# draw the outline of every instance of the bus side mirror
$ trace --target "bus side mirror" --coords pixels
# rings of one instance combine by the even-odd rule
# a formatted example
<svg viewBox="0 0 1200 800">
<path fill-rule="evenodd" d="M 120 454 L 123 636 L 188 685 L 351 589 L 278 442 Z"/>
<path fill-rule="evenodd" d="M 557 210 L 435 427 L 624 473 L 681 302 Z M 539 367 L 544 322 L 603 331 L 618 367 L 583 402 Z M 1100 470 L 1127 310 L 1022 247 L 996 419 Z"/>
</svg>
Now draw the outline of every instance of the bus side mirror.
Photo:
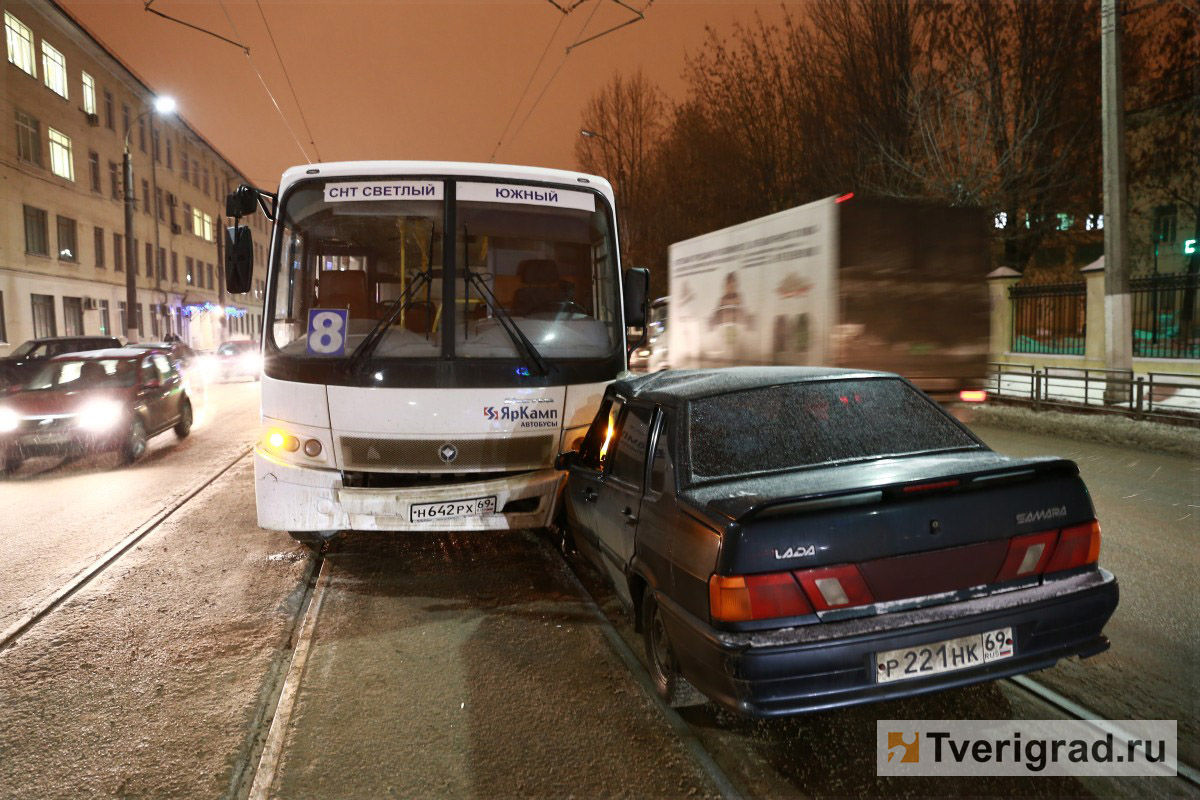
<svg viewBox="0 0 1200 800">
<path fill-rule="evenodd" d="M 237 218 L 253 215 L 258 207 L 258 193 L 251 187 L 243 184 L 235 191 L 227 195 L 226 204 L 226 216 Z"/>
<path fill-rule="evenodd" d="M 241 294 L 250 290 L 253 274 L 253 247 L 251 231 L 248 226 L 235 226 L 226 228 L 225 273 L 227 291 L 234 294 Z"/>
<path fill-rule="evenodd" d="M 627 270 L 624 277 L 623 288 L 623 299 L 625 322 L 626 327 L 644 328 L 648 315 L 648 300 L 650 275 L 648 269 L 635 267 Z"/>
</svg>

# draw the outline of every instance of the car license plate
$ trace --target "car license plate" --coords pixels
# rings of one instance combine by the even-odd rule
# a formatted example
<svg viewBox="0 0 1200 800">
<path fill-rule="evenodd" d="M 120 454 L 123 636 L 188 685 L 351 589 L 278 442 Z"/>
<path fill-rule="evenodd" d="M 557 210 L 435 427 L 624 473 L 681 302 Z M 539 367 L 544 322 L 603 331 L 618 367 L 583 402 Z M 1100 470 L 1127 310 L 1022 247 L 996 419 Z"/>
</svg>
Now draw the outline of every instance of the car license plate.
<svg viewBox="0 0 1200 800">
<path fill-rule="evenodd" d="M 496 496 L 463 499 L 441 502 L 416 504 L 410 505 L 410 522 L 416 522 L 492 514 L 496 513 Z"/>
<path fill-rule="evenodd" d="M 914 647 L 878 652 L 875 657 L 877 684 L 910 679 L 983 665 L 1011 657 L 1015 654 L 1011 627 Z"/>
</svg>

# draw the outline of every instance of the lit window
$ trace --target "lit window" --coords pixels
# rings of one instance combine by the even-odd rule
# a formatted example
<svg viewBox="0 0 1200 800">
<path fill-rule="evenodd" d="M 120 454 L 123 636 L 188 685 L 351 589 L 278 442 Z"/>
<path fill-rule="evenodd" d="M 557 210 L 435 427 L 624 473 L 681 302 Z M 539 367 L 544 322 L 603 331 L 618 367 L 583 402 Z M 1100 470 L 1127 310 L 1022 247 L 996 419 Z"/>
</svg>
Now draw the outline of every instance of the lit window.
<svg viewBox="0 0 1200 800">
<path fill-rule="evenodd" d="M 214 218 L 207 214 L 203 214 L 203 237 L 206 241 L 215 242 L 214 223 Z"/>
<path fill-rule="evenodd" d="M 998 229 L 1002 229 L 1006 227 L 1007 223 L 1007 212 L 998 212 L 994 218 L 994 227 Z"/>
<path fill-rule="evenodd" d="M 32 31 L 6 10 L 4 15 L 6 34 L 8 61 L 36 79 L 36 72 Z"/>
<path fill-rule="evenodd" d="M 1074 218 L 1072 215 L 1064 213 L 1057 213 L 1057 219 L 1058 223 L 1057 228 L 1059 230 L 1068 230 L 1072 228 L 1074 223 Z"/>
<path fill-rule="evenodd" d="M 51 170 L 56 175 L 74 181 L 73 161 L 70 138 L 53 128 L 49 128 Z"/>
<path fill-rule="evenodd" d="M 203 212 L 198 208 L 193 209 L 192 224 L 192 233 L 197 236 L 203 236 Z"/>
<path fill-rule="evenodd" d="M 63 54 L 42 40 L 44 81 L 46 86 L 64 98 L 68 98 L 68 84 L 65 58 Z"/>
<path fill-rule="evenodd" d="M 84 72 L 82 74 L 83 98 L 83 108 L 85 112 L 91 115 L 97 114 L 97 102 L 94 79 L 88 73 Z"/>
</svg>

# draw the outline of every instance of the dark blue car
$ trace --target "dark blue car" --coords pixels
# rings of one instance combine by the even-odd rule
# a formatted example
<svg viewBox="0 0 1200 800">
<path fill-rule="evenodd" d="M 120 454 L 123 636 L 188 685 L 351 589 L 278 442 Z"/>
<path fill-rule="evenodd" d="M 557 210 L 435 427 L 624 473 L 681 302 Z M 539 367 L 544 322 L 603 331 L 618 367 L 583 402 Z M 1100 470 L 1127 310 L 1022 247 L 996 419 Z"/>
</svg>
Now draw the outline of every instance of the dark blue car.
<svg viewBox="0 0 1200 800">
<path fill-rule="evenodd" d="M 1096 655 L 1110 646 L 1102 630 L 1118 604 L 1117 580 L 1098 566 L 1100 530 L 1090 498 L 1074 462 L 1057 458 L 1016 459 L 996 454 L 932 400 L 897 375 L 816 368 L 745 368 L 657 373 L 611 384 L 580 449 L 559 456 L 558 466 L 569 471 L 564 502 L 568 528 L 579 550 L 611 579 L 643 635 L 651 674 L 665 700 L 679 704 L 696 689 L 723 706 L 754 716 L 772 716 L 840 707 L 960 686 L 1050 667 L 1063 657 Z"/>
</svg>

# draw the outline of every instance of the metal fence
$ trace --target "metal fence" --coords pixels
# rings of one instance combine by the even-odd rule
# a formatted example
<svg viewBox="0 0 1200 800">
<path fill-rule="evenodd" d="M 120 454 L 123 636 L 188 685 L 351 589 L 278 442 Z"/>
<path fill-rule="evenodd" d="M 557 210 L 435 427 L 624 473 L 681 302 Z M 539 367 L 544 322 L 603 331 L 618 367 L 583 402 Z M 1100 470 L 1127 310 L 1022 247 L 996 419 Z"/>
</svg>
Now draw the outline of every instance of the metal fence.
<svg viewBox="0 0 1200 800">
<path fill-rule="evenodd" d="M 990 362 L 986 387 L 991 398 L 1030 404 L 1036 409 L 1057 408 L 1120 413 L 1139 419 L 1148 418 L 1200 427 L 1200 377 L 1194 375 L 1154 372 L 1139 376 L 1128 370 L 1050 367 L 1041 370 L 1034 365 Z"/>
<path fill-rule="evenodd" d="M 1197 326 L 1199 303 L 1200 274 L 1174 274 L 1131 279 L 1131 310 L 1133 321 L 1133 354 L 1137 357 L 1170 358 L 1200 358 L 1200 330 Z"/>
<path fill-rule="evenodd" d="M 1083 355 L 1085 351 L 1086 287 L 1082 281 L 1078 283 L 1023 286 L 1013 286 L 1008 290 L 1012 308 L 1012 325 L 1011 352 L 1065 355 Z"/>
</svg>

